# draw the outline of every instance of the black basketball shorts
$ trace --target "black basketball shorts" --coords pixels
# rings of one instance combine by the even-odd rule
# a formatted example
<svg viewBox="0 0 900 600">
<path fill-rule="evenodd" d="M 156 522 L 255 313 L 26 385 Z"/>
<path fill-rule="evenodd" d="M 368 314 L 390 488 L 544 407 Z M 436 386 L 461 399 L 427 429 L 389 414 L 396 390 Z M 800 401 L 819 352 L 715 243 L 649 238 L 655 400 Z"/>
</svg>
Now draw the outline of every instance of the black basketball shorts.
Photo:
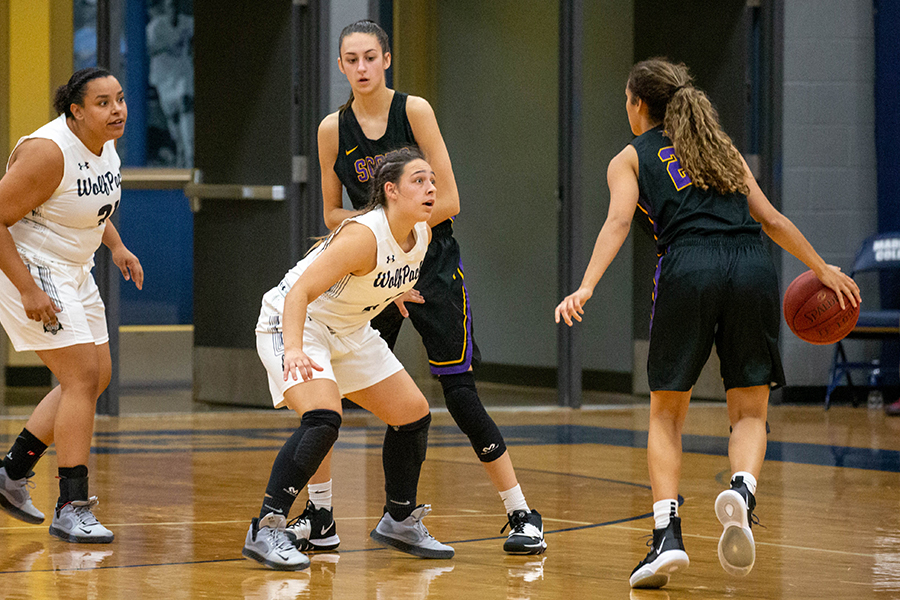
<svg viewBox="0 0 900 600">
<path fill-rule="evenodd" d="M 766 385 L 774 388 L 785 384 L 778 344 L 780 321 L 780 299 L 777 279 L 772 260 L 758 235 L 727 236 L 716 235 L 677 240 L 660 259 L 657 269 L 651 320 L 648 366 L 649 384 L 652 391 L 687 391 L 691 389 L 708 359 L 714 342 L 721 364 L 721 374 L 726 389 Z"/>
</svg>

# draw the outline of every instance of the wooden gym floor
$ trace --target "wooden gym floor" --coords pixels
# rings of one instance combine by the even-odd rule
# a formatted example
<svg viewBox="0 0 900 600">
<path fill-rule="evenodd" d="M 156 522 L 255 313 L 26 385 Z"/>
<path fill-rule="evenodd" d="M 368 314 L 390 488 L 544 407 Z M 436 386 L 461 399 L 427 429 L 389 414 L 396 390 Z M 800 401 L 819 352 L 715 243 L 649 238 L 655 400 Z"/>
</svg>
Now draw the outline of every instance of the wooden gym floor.
<svg viewBox="0 0 900 600">
<path fill-rule="evenodd" d="M 287 599 L 394 600 L 445 599 L 572 600 L 578 598 L 703 599 L 738 598 L 797 599 L 900 598 L 900 420 L 866 408 L 773 406 L 770 410 L 772 433 L 758 493 L 757 562 L 751 575 L 740 580 L 724 574 L 715 555 L 720 529 L 712 504 L 729 477 L 726 455 L 728 426 L 724 405 L 698 402 L 692 406 L 685 429 L 681 516 L 691 565 L 662 590 L 632 591 L 627 584 L 631 570 L 644 555 L 652 521 L 646 459 L 647 404 L 624 396 L 622 402 L 577 411 L 554 409 L 491 410 L 504 433 L 528 502 L 543 514 L 548 550 L 542 556 L 516 557 L 502 553 L 504 507 L 466 441 L 446 412 L 436 411 L 418 498 L 435 509 L 425 522 L 437 539 L 455 546 L 455 559 L 430 562 L 378 547 L 367 536 L 382 514 L 383 491 L 380 450 L 384 427 L 368 414 L 346 414 L 334 460 L 336 520 L 342 542 L 339 553 L 311 555 L 311 569 L 293 573 L 276 572 L 241 558 L 241 548 L 250 518 L 256 515 L 275 454 L 297 423 L 288 411 L 213 412 L 98 418 L 91 462 L 91 489 L 102 501 L 95 513 L 117 534 L 114 544 L 97 546 L 69 544 L 48 536 L 47 525 L 27 525 L 0 513 L 0 598 L 71 599 Z M 56 497 L 55 460 L 51 452 L 38 464 L 32 492 L 36 505 L 48 514 Z M 0 446 L 6 448 L 25 423 L 22 416 L 0 417 Z M 292 513 L 303 510 L 304 493 Z"/>
</svg>

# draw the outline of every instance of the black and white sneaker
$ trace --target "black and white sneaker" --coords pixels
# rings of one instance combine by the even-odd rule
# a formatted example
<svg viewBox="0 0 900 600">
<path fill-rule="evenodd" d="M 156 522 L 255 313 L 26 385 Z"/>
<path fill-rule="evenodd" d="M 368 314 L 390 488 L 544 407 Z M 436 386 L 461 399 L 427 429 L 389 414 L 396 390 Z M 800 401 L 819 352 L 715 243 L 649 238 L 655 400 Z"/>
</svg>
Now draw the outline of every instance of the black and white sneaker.
<svg viewBox="0 0 900 600">
<path fill-rule="evenodd" d="M 331 551 L 338 548 L 340 540 L 336 532 L 336 525 L 333 515 L 333 509 L 317 508 L 311 501 L 307 501 L 306 509 L 297 517 L 288 523 L 285 532 L 297 549 L 301 551 Z"/>
<path fill-rule="evenodd" d="M 753 522 L 758 522 L 753 512 L 756 505 L 755 497 L 748 489 L 742 477 L 738 476 L 732 481 L 731 488 L 719 494 L 715 503 L 716 514 L 724 529 L 718 544 L 718 556 L 723 569 L 731 575 L 739 577 L 747 576 L 755 564 L 755 543 L 751 529 Z"/>
<path fill-rule="evenodd" d="M 671 517 L 668 527 L 660 529 L 654 529 L 651 550 L 632 572 L 630 579 L 631 588 L 660 588 L 667 584 L 671 575 L 677 571 L 688 567 L 690 562 L 682 541 L 681 522 L 680 517 Z"/>
<path fill-rule="evenodd" d="M 500 530 L 501 535 L 510 526 L 510 532 L 503 546 L 504 551 L 510 554 L 523 555 L 542 554 L 547 547 L 543 534 L 542 519 L 540 514 L 534 509 L 530 513 L 523 510 L 517 510 L 508 515 L 508 523 Z"/>
</svg>

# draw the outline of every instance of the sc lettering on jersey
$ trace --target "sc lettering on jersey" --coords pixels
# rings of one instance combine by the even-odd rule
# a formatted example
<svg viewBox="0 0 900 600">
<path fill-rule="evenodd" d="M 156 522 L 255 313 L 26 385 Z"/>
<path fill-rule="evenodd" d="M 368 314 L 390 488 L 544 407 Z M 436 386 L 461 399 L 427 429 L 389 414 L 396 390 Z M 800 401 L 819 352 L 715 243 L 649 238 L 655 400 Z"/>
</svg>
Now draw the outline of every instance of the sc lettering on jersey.
<svg viewBox="0 0 900 600">
<path fill-rule="evenodd" d="M 385 155 L 380 154 L 373 157 L 366 157 L 359 159 L 354 163 L 354 167 L 357 174 L 357 178 L 359 182 L 363 183 L 367 182 L 374 177 L 374 172 L 378 164 L 383 162 Z"/>
</svg>

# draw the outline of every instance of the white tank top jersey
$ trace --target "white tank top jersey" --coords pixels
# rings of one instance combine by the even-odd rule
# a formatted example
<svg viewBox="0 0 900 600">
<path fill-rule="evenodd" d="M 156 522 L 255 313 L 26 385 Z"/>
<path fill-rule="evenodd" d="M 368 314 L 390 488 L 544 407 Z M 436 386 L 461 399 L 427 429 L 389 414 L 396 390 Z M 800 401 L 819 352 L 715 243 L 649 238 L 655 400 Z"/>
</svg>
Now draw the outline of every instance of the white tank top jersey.
<svg viewBox="0 0 900 600">
<path fill-rule="evenodd" d="M 377 243 L 377 264 L 373 271 L 363 276 L 348 274 L 310 304 L 307 311 L 308 317 L 326 326 L 333 335 L 340 336 L 348 335 L 363 326 L 399 296 L 413 288 L 417 280 L 428 247 L 428 225 L 424 222 L 418 223 L 415 228 L 416 243 L 409 252 L 404 252 L 391 234 L 387 218 L 382 208 L 378 208 L 364 214 L 345 220 L 332 235 L 336 235 L 348 222 L 356 222 L 366 226 L 374 233 Z M 283 314 L 285 297 L 303 272 L 328 247 L 330 237 L 294 266 L 279 284 L 264 295 L 261 314 L 257 327 L 257 332 L 270 333 L 281 331 L 281 318 Z"/>
<path fill-rule="evenodd" d="M 64 114 L 28 136 L 22 137 L 16 145 L 17 149 L 25 140 L 39 138 L 53 140 L 60 148 L 64 157 L 64 172 L 61 182 L 49 199 L 9 228 L 17 247 L 21 253 L 39 259 L 43 257 L 53 261 L 76 265 L 89 263 L 102 240 L 106 221 L 118 207 L 121 195 L 120 160 L 112 140 L 105 143 L 100 156 L 93 154 L 68 127 Z"/>
</svg>

